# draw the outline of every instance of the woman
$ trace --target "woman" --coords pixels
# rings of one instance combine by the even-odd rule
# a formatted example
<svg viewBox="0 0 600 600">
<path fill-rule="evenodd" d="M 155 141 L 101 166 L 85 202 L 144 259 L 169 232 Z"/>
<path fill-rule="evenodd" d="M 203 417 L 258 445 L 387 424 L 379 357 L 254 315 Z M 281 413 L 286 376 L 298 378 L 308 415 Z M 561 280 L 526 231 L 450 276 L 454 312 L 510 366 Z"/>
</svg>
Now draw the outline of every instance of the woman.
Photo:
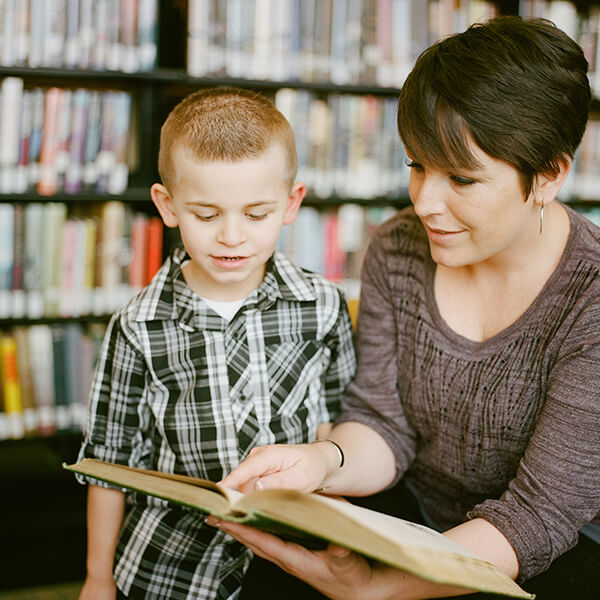
<svg viewBox="0 0 600 600">
<path fill-rule="evenodd" d="M 579 530 L 600 514 L 600 230 L 555 199 L 568 173 L 585 128 L 590 99 L 586 62 L 580 47 L 548 21 L 501 17 L 435 44 L 421 55 L 399 95 L 398 128 L 409 158 L 411 206 L 378 229 L 363 264 L 358 336 L 359 371 L 346 393 L 343 412 L 329 436 L 332 443 L 258 448 L 223 481 L 233 487 L 292 487 L 308 491 L 323 488 L 330 494 L 366 496 L 396 485 L 416 498 L 423 519 L 522 583 L 547 570 L 554 560 L 577 544 Z M 333 598 L 425 598 L 465 594 L 465 590 L 445 588 L 384 566 L 375 567 L 337 547 L 319 555 L 244 527 L 219 524 L 236 538 Z"/>
</svg>

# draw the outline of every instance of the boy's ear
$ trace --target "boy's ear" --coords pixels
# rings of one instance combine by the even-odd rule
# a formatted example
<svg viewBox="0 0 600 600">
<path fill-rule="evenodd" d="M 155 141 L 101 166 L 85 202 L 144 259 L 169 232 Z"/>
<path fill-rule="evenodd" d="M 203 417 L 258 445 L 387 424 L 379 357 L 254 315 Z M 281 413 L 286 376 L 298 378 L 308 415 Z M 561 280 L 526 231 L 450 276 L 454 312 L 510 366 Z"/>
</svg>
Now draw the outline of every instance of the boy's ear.
<svg viewBox="0 0 600 600">
<path fill-rule="evenodd" d="M 166 187 L 161 184 L 156 183 L 151 186 L 150 193 L 153 202 L 157 208 L 166 227 L 176 227 L 178 224 L 177 218 L 173 206 L 173 201 Z"/>
<path fill-rule="evenodd" d="M 304 183 L 296 182 L 293 186 L 288 199 L 288 205 L 284 217 L 283 224 L 287 225 L 293 223 L 302 202 L 306 194 L 306 187 Z"/>
<path fill-rule="evenodd" d="M 534 198 L 534 202 L 539 205 L 547 205 L 555 199 L 564 183 L 573 162 L 568 157 L 564 157 L 559 160 L 559 169 L 557 173 L 539 173 L 535 176 L 533 188 Z"/>
</svg>

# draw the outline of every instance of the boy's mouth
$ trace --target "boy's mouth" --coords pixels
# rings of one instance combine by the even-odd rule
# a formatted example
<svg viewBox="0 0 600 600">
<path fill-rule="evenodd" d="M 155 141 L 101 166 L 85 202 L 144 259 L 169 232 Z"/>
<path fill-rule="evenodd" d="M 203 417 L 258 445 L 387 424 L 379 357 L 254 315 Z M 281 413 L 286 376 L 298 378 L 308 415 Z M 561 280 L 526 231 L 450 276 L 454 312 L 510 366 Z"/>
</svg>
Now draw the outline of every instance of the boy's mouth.
<svg viewBox="0 0 600 600">
<path fill-rule="evenodd" d="M 211 257 L 213 262 L 217 267 L 224 268 L 238 267 L 239 266 L 246 263 L 250 258 L 247 256 L 216 256 L 214 255 Z"/>
</svg>

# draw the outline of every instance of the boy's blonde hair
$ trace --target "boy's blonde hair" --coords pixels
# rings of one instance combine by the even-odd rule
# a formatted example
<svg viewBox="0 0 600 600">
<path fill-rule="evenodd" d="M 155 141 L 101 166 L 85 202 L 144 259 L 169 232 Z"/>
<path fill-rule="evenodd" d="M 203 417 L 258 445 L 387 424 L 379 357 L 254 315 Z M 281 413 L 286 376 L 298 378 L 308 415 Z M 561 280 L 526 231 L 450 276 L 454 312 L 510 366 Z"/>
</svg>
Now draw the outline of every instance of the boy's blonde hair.
<svg viewBox="0 0 600 600">
<path fill-rule="evenodd" d="M 286 156 L 287 171 L 284 175 L 289 181 L 290 189 L 294 182 L 297 170 L 297 160 L 294 134 L 289 123 L 271 100 L 258 93 L 242 89 L 225 87 L 204 89 L 188 95 L 171 111 L 161 129 L 158 168 L 163 185 L 171 192 L 177 180 L 177 169 L 174 160 L 175 150 L 180 147 L 189 158 L 205 161 L 235 161 L 259 156 L 275 142 L 279 143 Z"/>
</svg>

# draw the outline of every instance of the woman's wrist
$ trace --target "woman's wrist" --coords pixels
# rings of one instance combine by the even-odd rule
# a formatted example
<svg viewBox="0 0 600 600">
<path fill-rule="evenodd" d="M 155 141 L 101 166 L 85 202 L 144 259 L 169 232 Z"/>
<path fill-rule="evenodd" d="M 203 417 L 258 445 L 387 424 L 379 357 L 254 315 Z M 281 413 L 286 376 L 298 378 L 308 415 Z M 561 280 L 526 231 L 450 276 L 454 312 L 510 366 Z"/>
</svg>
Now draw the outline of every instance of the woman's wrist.
<svg viewBox="0 0 600 600">
<path fill-rule="evenodd" d="M 325 464 L 325 474 L 321 483 L 320 491 L 326 489 L 326 481 L 343 466 L 345 462 L 345 458 L 343 450 L 338 443 L 326 438 L 321 438 L 309 444 L 317 449 L 318 447 Z"/>
</svg>

